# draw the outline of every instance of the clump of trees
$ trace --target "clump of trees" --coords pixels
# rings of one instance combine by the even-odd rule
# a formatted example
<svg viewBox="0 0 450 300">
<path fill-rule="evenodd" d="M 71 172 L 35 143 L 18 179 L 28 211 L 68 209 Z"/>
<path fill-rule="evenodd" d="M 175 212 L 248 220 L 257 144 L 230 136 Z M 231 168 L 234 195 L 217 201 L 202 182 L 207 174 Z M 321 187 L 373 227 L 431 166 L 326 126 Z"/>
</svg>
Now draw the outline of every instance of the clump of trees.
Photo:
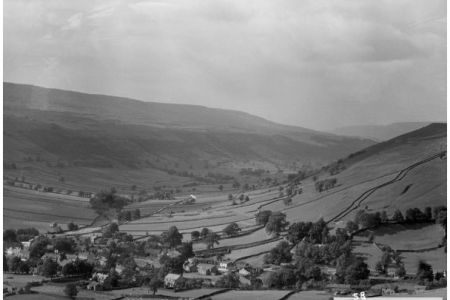
<svg viewBox="0 0 450 300">
<path fill-rule="evenodd" d="M 134 209 L 136 210 L 131 210 L 121 211 L 118 215 L 118 220 L 122 222 L 126 222 L 136 220 L 141 218 L 141 214 L 139 209 Z"/>
<path fill-rule="evenodd" d="M 115 209 L 119 213 L 125 205 L 129 204 L 130 200 L 117 194 L 116 190 L 113 188 L 109 191 L 102 191 L 98 193 L 92 198 L 90 200 L 91 207 L 99 214 L 102 215 L 107 211 L 111 209 Z"/>
<path fill-rule="evenodd" d="M 234 236 L 238 234 L 241 229 L 237 223 L 233 222 L 224 228 L 223 232 L 228 236 Z"/>
<path fill-rule="evenodd" d="M 258 225 L 266 225 L 268 221 L 270 216 L 272 215 L 272 211 L 268 210 L 264 210 L 266 211 L 261 211 L 257 213 L 255 217 L 256 223 Z"/>
<path fill-rule="evenodd" d="M 334 188 L 337 183 L 337 179 L 335 178 L 329 178 L 327 179 L 326 179 L 318 181 L 315 182 L 315 187 L 316 191 L 321 192 Z"/>
<path fill-rule="evenodd" d="M 269 217 L 267 222 L 265 226 L 265 229 L 268 234 L 275 234 L 277 235 L 282 232 L 286 230 L 286 228 L 289 224 L 290 223 L 286 221 L 286 214 L 285 214 L 281 212 L 273 212 Z"/>
<path fill-rule="evenodd" d="M 282 263 L 288 263 L 292 260 L 292 256 L 290 252 L 290 246 L 288 242 L 286 241 L 281 241 L 276 247 L 272 248 L 270 252 L 264 256 L 264 263 L 280 265 Z"/>
</svg>

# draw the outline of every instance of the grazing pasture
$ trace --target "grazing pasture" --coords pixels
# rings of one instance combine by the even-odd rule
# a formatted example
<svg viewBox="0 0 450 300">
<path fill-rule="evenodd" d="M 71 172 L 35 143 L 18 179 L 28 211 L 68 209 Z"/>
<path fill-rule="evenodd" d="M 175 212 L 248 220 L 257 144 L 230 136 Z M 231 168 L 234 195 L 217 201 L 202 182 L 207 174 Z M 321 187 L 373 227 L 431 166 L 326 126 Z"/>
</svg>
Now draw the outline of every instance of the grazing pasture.
<svg viewBox="0 0 450 300">
<path fill-rule="evenodd" d="M 74 222 L 80 225 L 88 225 L 98 216 L 90 207 L 89 201 L 83 198 L 71 196 L 37 192 L 37 191 L 23 189 L 11 187 L 4 187 L 4 196 L 3 200 L 4 210 L 4 228 L 16 228 L 33 227 L 46 232 L 49 228 L 49 224 L 55 222 L 59 224 L 66 224 L 70 222 Z"/>
<path fill-rule="evenodd" d="M 375 230 L 375 235 L 374 242 L 389 245 L 393 250 L 404 249 L 412 250 L 421 249 L 425 249 L 438 246 L 441 242 L 445 234 L 442 226 L 435 224 L 413 224 L 409 225 L 397 224 L 387 226 L 383 226 Z"/>
<path fill-rule="evenodd" d="M 440 271 L 441 272 L 447 270 L 447 261 L 446 259 L 447 255 L 444 251 L 444 248 L 439 248 L 439 249 L 423 252 L 405 252 L 401 253 L 402 260 L 405 265 L 405 268 L 408 274 L 416 274 L 417 270 L 418 261 L 422 260 L 426 262 L 432 266 L 434 272 Z"/>
<path fill-rule="evenodd" d="M 258 291 L 257 290 L 251 291 L 236 290 L 232 290 L 227 292 L 215 295 L 210 298 L 216 300 L 226 300 L 237 299 L 248 300 L 252 299 L 265 300 L 274 300 L 281 299 L 291 291 L 266 290 L 262 290 Z"/>
</svg>

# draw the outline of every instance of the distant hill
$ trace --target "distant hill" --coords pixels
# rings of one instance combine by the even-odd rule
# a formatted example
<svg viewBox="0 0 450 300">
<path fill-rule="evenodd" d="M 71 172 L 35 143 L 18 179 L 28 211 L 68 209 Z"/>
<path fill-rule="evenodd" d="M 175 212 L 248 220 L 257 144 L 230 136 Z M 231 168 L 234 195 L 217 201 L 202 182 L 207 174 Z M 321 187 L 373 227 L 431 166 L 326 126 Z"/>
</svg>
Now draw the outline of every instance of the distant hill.
<svg viewBox="0 0 450 300">
<path fill-rule="evenodd" d="M 4 83 L 4 151 L 5 161 L 19 161 L 28 156 L 39 156 L 48 160 L 63 161 L 69 165 L 92 167 L 124 167 L 139 168 L 144 167 L 175 168 L 170 164 L 178 164 L 180 170 L 209 161 L 214 164 L 222 162 L 267 162 L 281 166 L 292 162 L 322 164 L 363 148 L 374 143 L 367 139 L 343 137 L 299 127 L 282 125 L 242 112 L 209 108 L 201 106 L 158 103 L 101 95 L 94 95 L 18 84 Z"/>
<path fill-rule="evenodd" d="M 352 126 L 337 128 L 331 132 L 338 135 L 366 138 L 376 141 L 385 141 L 408 132 L 427 126 L 429 122 L 403 122 L 399 123 L 395 123 L 387 125 L 368 125 Z"/>
</svg>

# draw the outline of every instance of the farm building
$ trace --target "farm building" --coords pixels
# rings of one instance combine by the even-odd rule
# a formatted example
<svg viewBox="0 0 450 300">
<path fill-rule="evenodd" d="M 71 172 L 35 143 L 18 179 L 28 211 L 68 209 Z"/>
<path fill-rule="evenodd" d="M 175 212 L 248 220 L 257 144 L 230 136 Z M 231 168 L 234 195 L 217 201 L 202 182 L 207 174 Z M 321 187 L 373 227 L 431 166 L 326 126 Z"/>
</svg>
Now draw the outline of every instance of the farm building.
<svg viewBox="0 0 450 300">
<path fill-rule="evenodd" d="M 166 275 L 164 279 L 164 284 L 165 288 L 174 288 L 177 283 L 183 277 L 181 276 L 183 275 L 170 273 Z"/>
<path fill-rule="evenodd" d="M 199 274 L 204 275 L 210 275 L 218 272 L 218 270 L 216 266 L 212 264 L 203 264 L 203 263 L 197 265 L 197 270 Z"/>
<path fill-rule="evenodd" d="M 232 261 L 223 261 L 219 263 L 219 267 L 218 270 L 223 273 L 230 271 L 231 269 L 234 265 Z"/>
<path fill-rule="evenodd" d="M 250 274 L 250 272 L 244 268 L 243 268 L 239 270 L 239 275 L 244 276 L 249 276 Z"/>
</svg>

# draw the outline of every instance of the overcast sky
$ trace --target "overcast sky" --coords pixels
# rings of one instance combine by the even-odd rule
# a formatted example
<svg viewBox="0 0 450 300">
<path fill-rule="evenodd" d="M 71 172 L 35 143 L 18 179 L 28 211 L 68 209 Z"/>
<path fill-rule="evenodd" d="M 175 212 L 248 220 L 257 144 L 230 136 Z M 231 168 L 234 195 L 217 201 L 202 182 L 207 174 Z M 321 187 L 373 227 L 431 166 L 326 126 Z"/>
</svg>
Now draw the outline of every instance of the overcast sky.
<svg viewBox="0 0 450 300">
<path fill-rule="evenodd" d="M 323 130 L 355 124 L 382 124 L 401 121 L 446 121 L 446 0 L 314 0 L 308 1 L 260 0 L 202 1 L 192 0 L 118 1 L 4 0 L 4 80 L 79 91 L 131 97 L 148 101 L 194 104 L 241 110 L 279 122 Z"/>
</svg>

